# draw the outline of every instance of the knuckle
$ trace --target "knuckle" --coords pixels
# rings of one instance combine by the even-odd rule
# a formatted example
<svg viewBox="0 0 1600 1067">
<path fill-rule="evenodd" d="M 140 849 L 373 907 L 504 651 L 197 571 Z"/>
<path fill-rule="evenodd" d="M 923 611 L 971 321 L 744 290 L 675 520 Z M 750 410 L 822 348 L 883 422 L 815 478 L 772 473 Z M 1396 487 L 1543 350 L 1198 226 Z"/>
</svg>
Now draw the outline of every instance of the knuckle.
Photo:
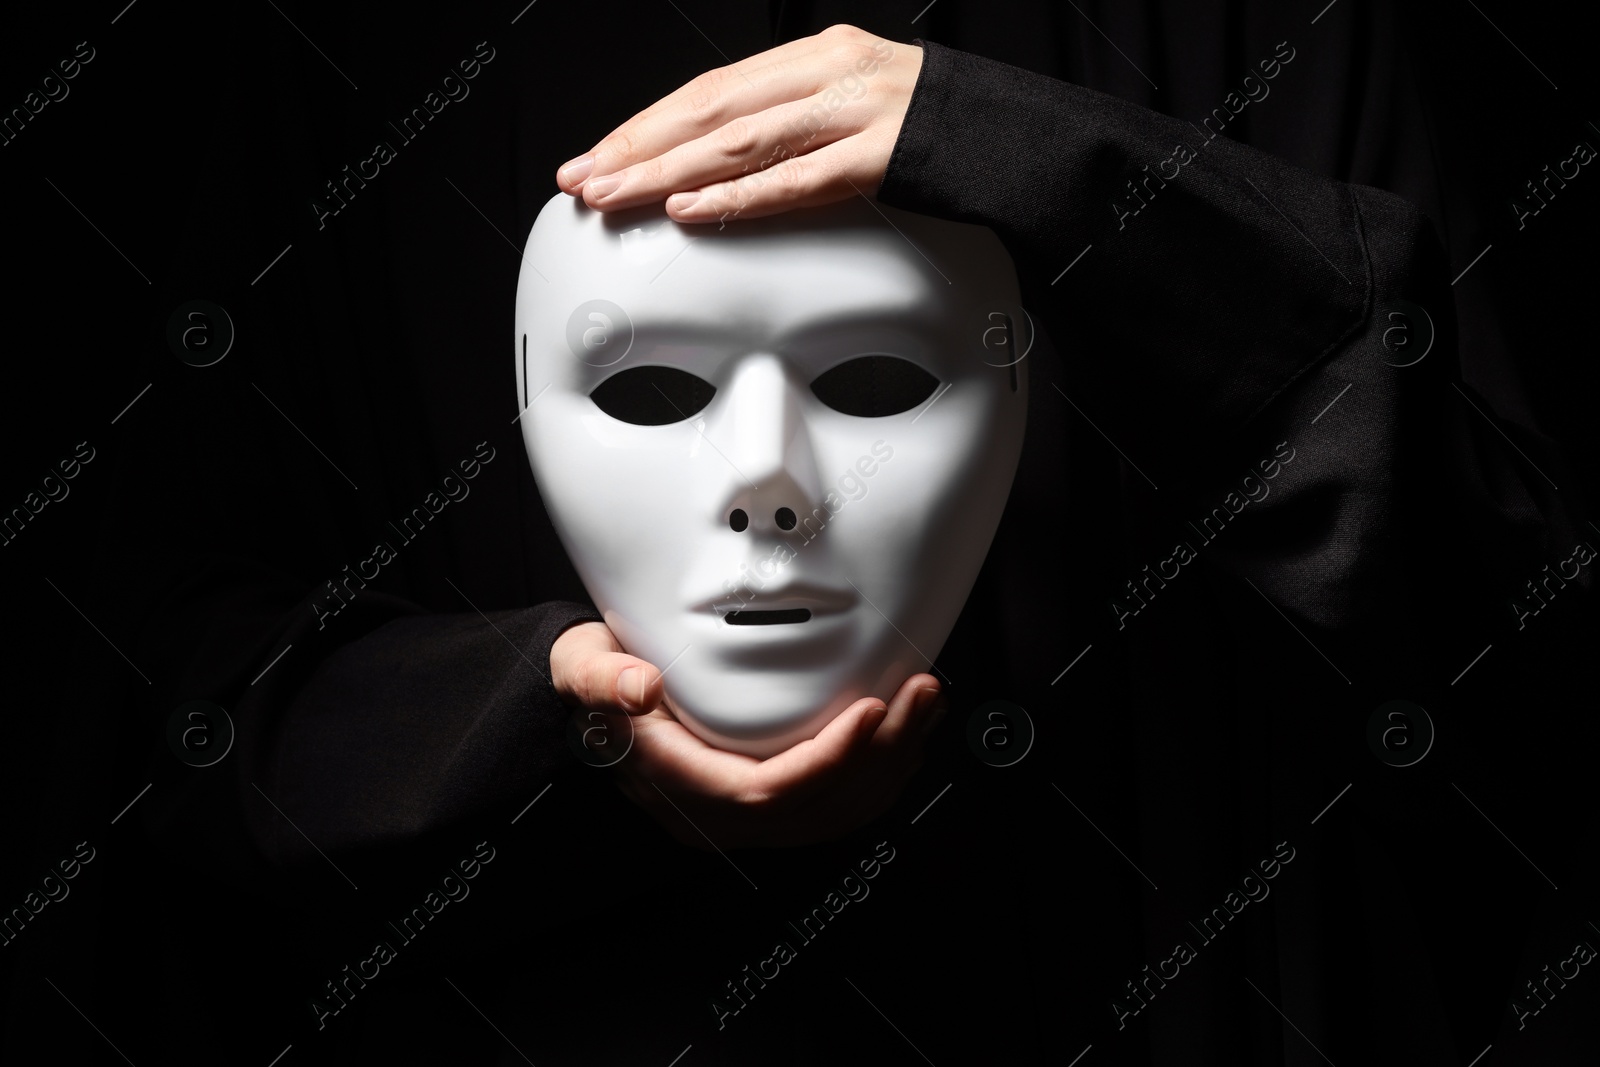
<svg viewBox="0 0 1600 1067">
<path fill-rule="evenodd" d="M 753 155 L 758 145 L 758 139 L 756 131 L 750 123 L 742 119 L 730 122 L 720 128 L 715 135 L 719 149 L 726 158 L 733 160 L 741 160 Z"/>
<path fill-rule="evenodd" d="M 701 120 L 709 119 L 720 110 L 723 99 L 722 83 L 724 79 L 721 71 L 710 71 L 694 79 L 687 87 L 687 93 L 684 103 L 686 108 L 692 117 Z"/>
<path fill-rule="evenodd" d="M 629 167 L 622 175 L 623 181 L 631 191 L 646 189 L 658 189 L 669 182 L 668 170 L 659 157 L 647 162 Z"/>
<path fill-rule="evenodd" d="M 858 62 L 871 54 L 871 49 L 860 40 L 841 39 L 830 47 L 827 54 L 830 61 L 840 69 L 848 70 L 853 69 Z"/>
<path fill-rule="evenodd" d="M 815 165 L 800 158 L 792 158 L 782 164 L 766 171 L 784 194 L 795 194 L 807 189 L 815 174 Z"/>
<path fill-rule="evenodd" d="M 831 39 L 846 40 L 854 39 L 860 36 L 862 32 L 859 28 L 847 23 L 834 23 L 822 30 L 817 36 Z"/>
<path fill-rule="evenodd" d="M 740 183 L 730 182 L 720 198 L 723 212 L 728 217 L 737 217 L 754 203 L 754 186 L 747 182 Z"/>
<path fill-rule="evenodd" d="M 602 163 L 609 169 L 633 160 L 636 144 L 636 137 L 625 128 L 615 131 L 604 139 L 596 149 L 597 167 Z"/>
<path fill-rule="evenodd" d="M 601 655 L 591 653 L 583 657 L 576 665 L 576 690 L 581 702 L 586 706 L 605 706 L 611 703 L 610 681 L 608 673 L 603 668 Z"/>
</svg>

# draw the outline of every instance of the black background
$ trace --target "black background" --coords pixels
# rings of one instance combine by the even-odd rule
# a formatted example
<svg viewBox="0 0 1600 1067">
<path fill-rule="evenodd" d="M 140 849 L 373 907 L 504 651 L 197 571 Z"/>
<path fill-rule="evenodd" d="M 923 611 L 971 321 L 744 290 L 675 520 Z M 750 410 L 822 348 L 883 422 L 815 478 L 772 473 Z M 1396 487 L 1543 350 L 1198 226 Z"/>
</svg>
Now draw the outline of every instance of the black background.
<svg viewBox="0 0 1600 1067">
<path fill-rule="evenodd" d="M 494 422 L 500 476 L 526 484 L 504 350 L 520 240 L 553 187 L 553 169 L 635 111 L 705 69 L 772 44 L 767 4 L 662 3 L 613 10 L 552 0 L 474 9 L 138 3 L 23 10 L 6 15 L 0 107 L 11 108 L 84 39 L 97 56 L 1 155 L 7 345 L 0 508 L 12 508 L 81 440 L 97 457 L 0 555 L 5 631 L 5 909 L 80 839 L 99 850 L 65 902 L 51 906 L 8 948 L 7 1039 L 68 1062 L 135 1062 L 271 1062 L 338 1061 L 351 1034 L 315 1035 L 303 1002 L 365 938 L 334 944 L 343 905 L 263 898 L 156 849 L 134 814 L 109 823 L 148 782 L 164 719 L 125 711 L 141 677 L 114 647 L 136 649 L 151 587 L 140 571 L 200 537 L 226 542 L 242 523 L 264 524 L 295 565 L 338 555 L 316 489 L 275 497 L 231 460 L 250 452 L 260 464 L 304 446 L 254 392 L 256 382 L 334 454 L 382 420 L 394 468 L 348 470 L 408 500 L 437 464 L 470 454 L 479 423 Z M 1463 377 L 1529 436 L 1559 442 L 1571 464 L 1556 479 L 1572 515 L 1595 484 L 1592 244 L 1600 197 L 1588 168 L 1521 231 L 1508 201 L 1579 139 L 1600 145 L 1589 42 L 1569 7 L 1464 3 L 1405 8 L 1401 36 L 1428 111 L 1438 189 L 1429 203 L 1456 272 L 1493 244 L 1456 289 Z M 1010 1050 L 994 1062 L 1101 1060 L 1115 1038 L 1102 1003 L 1079 1008 L 995 951 L 969 971 L 962 955 L 986 938 L 1060 943 L 1059 968 L 1073 968 L 1072 930 L 1117 923 L 1115 892 L 1074 894 L 1086 861 L 1046 847 L 1017 812 L 1052 803 L 1048 783 L 1072 780 L 1071 737 L 1044 737 L 1029 778 L 966 780 L 940 802 L 957 827 L 940 857 L 886 868 L 878 907 L 914 913 L 847 957 L 816 962 L 746 1027 L 748 1063 L 821 1047 L 837 1062 L 922 1062 L 826 968 L 886 991 L 940 961 L 946 1008 L 874 996 L 935 1063 L 970 1062 L 987 1043 Z M 1562 888 L 1554 905 L 1502 837 L 1471 821 L 1461 832 L 1463 870 L 1506 889 L 1485 912 L 1454 911 L 1448 878 L 1436 884 L 1440 934 L 1427 946 L 1457 1062 L 1532 1062 L 1512 1042 L 1545 1040 L 1542 1056 L 1596 1046 L 1591 1020 L 1600 980 L 1588 974 L 1520 1039 L 1505 1007 L 1516 980 L 1565 955 L 1570 941 L 1526 942 L 1542 914 L 1600 920 L 1581 849 L 1593 841 L 1593 799 L 1586 791 L 1593 646 L 1576 603 L 1563 603 L 1526 640 L 1477 666 L 1476 798 Z M 601 789 L 591 804 L 541 814 L 597 827 L 588 845 L 607 862 L 556 870 L 510 845 L 479 917 L 478 971 L 450 972 L 486 1009 L 487 985 L 522 990 L 538 1009 L 516 1023 L 487 1011 L 534 1062 L 580 1062 L 638 1020 L 634 1003 L 667 996 L 679 943 L 658 932 L 732 875 L 714 854 L 670 886 L 643 860 L 668 848 Z M 406 1062 L 491 1062 L 501 1039 L 433 974 L 367 997 L 366 1044 Z M 472 90 L 322 232 L 307 204 L 328 177 L 300 165 L 308 154 L 355 164 L 385 119 L 410 107 L 481 39 L 498 51 Z M 853 21 L 900 41 L 919 35 L 1027 67 L 1032 46 L 1007 5 L 941 3 L 913 27 L 919 5 L 817 5 L 813 22 Z M 690 1065 L 720 1056 L 701 993 L 766 953 L 785 904 L 741 928 L 717 932 L 674 1011 L 645 1012 L 645 1045 Z M 411 282 L 397 295 L 437 309 L 432 343 L 454 352 L 425 379 L 408 367 L 383 375 L 385 323 L 341 319 L 338 285 L 379 263 Z M 430 426 L 405 455 L 417 397 L 470 385 L 482 351 L 508 381 L 504 415 Z M 235 350 L 215 368 L 186 367 L 166 344 L 169 315 L 196 297 L 225 305 L 239 330 Z M 909 819 L 950 779 L 921 778 L 889 830 L 822 852 L 786 898 L 797 913 L 878 840 L 913 842 Z M 1343 178 L 1356 156 L 1413 159 L 1417 145 L 1345 144 L 1309 115 L 1305 150 Z M 1367 8 L 1342 0 L 1312 28 L 1317 3 L 1274 14 L 1309 54 Z M 435 868 L 471 851 L 465 832 L 395 860 L 410 901 Z M 1221 5 L 1182 46 L 1225 56 L 1239 10 Z M 360 355 L 290 387 L 272 366 L 299 342 L 307 359 Z M 514 175 L 474 168 L 473 143 L 515 132 Z M 1165 109 L 1130 72 L 1090 62 L 1102 89 Z M 1148 958 L 1130 944 L 1127 971 L 1061 982 L 1114 995 Z M 591 1015 L 558 1014 L 543 998 L 579 976 Z M 1386 874 L 1367 871 L 1349 891 L 1380 917 Z M 494 925 L 525 906 L 528 926 L 503 932 L 516 963 L 493 956 Z M 745 861 L 756 883 L 790 871 L 764 853 Z M 1376 62 L 1357 34 L 1338 40 L 1353 64 Z M 1478 600 L 1504 615 L 1505 588 L 1483 581 Z M 1261 1062 L 1311 1062 L 1299 1048 L 1260 1052 Z M 582 596 L 562 562 L 543 583 Z M 989 872 L 969 866 L 979 852 L 1017 861 Z M 423 576 L 412 586 L 425 601 L 445 587 Z M 1116 38 L 1114 12 L 1083 8 Z M 1397 803 L 1387 814 L 1401 833 L 1413 810 Z M 921 1012 L 942 1015 L 946 1041 L 925 1027 Z M 1084 55 L 1111 55 L 1086 27 Z M 918 905 L 889 897 L 897 874 Z M 588 1062 L 649 1061 L 597 1050 Z M 286 130 L 303 139 L 304 154 L 282 151 Z"/>
</svg>

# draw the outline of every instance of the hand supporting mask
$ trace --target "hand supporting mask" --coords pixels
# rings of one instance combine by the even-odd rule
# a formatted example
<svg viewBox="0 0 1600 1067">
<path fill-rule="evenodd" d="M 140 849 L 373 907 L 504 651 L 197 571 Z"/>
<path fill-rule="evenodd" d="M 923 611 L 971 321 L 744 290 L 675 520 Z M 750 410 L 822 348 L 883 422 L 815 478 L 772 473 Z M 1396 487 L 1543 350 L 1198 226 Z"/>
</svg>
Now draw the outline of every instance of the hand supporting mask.
<svg viewBox="0 0 1600 1067">
<path fill-rule="evenodd" d="M 857 698 L 889 698 L 904 678 L 929 668 L 952 629 L 991 543 L 1016 471 L 1027 409 L 1025 353 L 1031 339 L 1011 260 L 992 231 L 855 200 L 712 228 L 675 223 L 659 205 L 603 214 L 561 193 L 542 209 L 526 244 L 517 295 L 516 336 L 520 421 L 536 480 L 560 538 L 595 604 L 626 650 L 663 669 L 669 710 L 699 737 L 719 747 L 764 758 L 812 736 Z"/>
</svg>

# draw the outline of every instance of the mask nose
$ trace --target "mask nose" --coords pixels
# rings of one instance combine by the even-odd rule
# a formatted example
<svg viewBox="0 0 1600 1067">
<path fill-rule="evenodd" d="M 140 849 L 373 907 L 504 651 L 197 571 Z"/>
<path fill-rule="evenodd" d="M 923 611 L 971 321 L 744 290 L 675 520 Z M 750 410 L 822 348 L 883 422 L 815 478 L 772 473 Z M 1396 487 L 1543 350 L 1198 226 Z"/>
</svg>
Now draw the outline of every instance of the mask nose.
<svg viewBox="0 0 1600 1067">
<path fill-rule="evenodd" d="M 728 492 L 722 502 L 722 519 L 737 533 L 780 534 L 792 531 L 822 493 L 799 390 L 783 363 L 773 355 L 760 354 L 744 359 L 728 384 L 718 444 L 724 448 L 731 468 Z"/>
</svg>

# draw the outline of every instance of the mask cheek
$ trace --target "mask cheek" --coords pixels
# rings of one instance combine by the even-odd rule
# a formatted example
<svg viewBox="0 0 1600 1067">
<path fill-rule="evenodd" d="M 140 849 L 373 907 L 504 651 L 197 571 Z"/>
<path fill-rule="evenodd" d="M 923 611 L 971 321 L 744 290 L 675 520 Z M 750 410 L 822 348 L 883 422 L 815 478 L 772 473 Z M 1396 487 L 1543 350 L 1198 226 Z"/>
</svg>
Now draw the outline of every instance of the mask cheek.
<svg viewBox="0 0 1600 1067">
<path fill-rule="evenodd" d="M 839 490 L 852 500 L 859 500 L 865 495 L 867 487 L 857 476 L 853 471 L 847 471 L 841 478 L 839 482 Z"/>
</svg>

